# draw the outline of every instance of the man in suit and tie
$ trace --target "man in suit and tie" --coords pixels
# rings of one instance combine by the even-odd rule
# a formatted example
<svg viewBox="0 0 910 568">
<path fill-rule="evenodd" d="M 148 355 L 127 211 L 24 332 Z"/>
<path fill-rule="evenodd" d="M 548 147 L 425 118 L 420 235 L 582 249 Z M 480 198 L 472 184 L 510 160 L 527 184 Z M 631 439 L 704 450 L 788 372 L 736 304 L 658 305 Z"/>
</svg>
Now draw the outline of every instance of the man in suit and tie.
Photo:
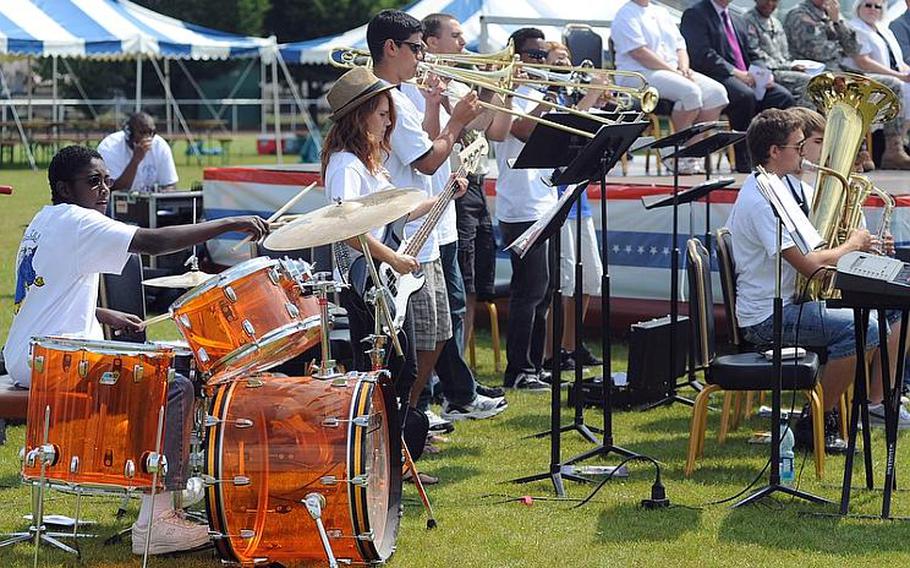
<svg viewBox="0 0 910 568">
<path fill-rule="evenodd" d="M 752 118 L 759 112 L 768 108 L 787 108 L 794 105 L 794 98 L 787 89 L 772 82 L 768 86 L 761 100 L 757 100 L 755 91 L 756 77 L 749 73 L 750 60 L 747 50 L 746 27 L 727 9 L 732 0 L 700 0 L 695 5 L 684 11 L 680 26 L 681 32 L 686 41 L 691 68 L 723 84 L 727 91 L 730 102 L 725 112 L 729 118 L 732 128 L 743 131 L 747 129 Z M 751 170 L 751 163 L 745 142 L 735 145 L 737 171 L 748 174 Z"/>
</svg>

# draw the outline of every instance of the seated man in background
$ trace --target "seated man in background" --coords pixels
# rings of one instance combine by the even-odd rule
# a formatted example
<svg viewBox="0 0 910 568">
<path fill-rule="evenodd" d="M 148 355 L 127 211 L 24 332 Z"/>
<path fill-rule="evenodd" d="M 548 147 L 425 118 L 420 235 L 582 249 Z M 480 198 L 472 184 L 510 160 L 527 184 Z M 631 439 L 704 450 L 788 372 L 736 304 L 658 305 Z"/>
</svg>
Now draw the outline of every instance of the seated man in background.
<svg viewBox="0 0 910 568">
<path fill-rule="evenodd" d="M 101 323 L 118 330 L 141 331 L 145 326 L 138 316 L 98 307 L 100 273 L 119 274 L 132 253 L 161 254 L 179 251 L 230 231 L 247 232 L 257 239 L 268 233 L 266 223 L 258 217 L 231 217 L 190 225 L 178 225 L 154 229 L 141 228 L 104 217 L 113 182 L 99 153 L 84 146 L 69 146 L 60 150 L 51 161 L 48 172 L 52 203 L 42 208 L 29 223 L 18 249 L 15 303 L 16 310 L 3 351 L 5 365 L 14 385 L 27 388 L 31 385 L 29 349 L 31 339 L 38 336 L 63 335 L 94 340 L 104 340 Z M 163 554 L 196 548 L 209 543 L 208 527 L 188 521 L 175 510 L 175 500 L 186 486 L 188 469 L 189 433 L 192 418 L 194 390 L 189 378 L 178 375 L 168 385 L 163 452 L 169 466 L 163 492 L 152 502 L 148 495 L 143 496 L 138 519 L 132 528 L 132 549 L 135 554 L 143 553 L 146 536 L 150 529 L 150 554 Z"/>
<path fill-rule="evenodd" d="M 860 46 L 855 29 L 841 18 L 839 0 L 804 0 L 787 14 L 784 22 L 792 57 L 803 59 L 809 59 L 825 63 L 828 71 L 849 71 L 857 68 L 856 61 L 851 64 L 851 59 L 860 54 Z M 904 150 L 902 134 L 905 130 L 903 116 L 898 116 L 884 125 L 885 145 L 880 166 L 885 169 L 910 169 L 910 158 Z M 899 96 L 901 90 L 901 80 L 894 77 L 877 74 L 870 77 L 887 86 Z M 880 0 L 871 0 L 871 3 L 880 4 Z"/>
<path fill-rule="evenodd" d="M 814 106 L 806 98 L 806 87 L 811 77 L 802 65 L 795 65 L 791 57 L 787 37 L 781 22 L 774 14 L 780 0 L 755 0 L 755 7 L 744 15 L 749 56 L 755 63 L 770 69 L 773 73 L 775 82 L 787 88 L 802 106 Z"/>
<path fill-rule="evenodd" d="M 910 65 L 910 0 L 907 0 L 908 9 L 890 23 L 889 28 L 895 37 L 901 50 L 903 55 L 904 63 Z"/>
<path fill-rule="evenodd" d="M 733 129 L 743 131 L 747 129 L 753 116 L 761 110 L 771 108 L 787 108 L 794 105 L 793 95 L 785 88 L 773 83 L 768 84 L 760 100 L 756 92 L 757 78 L 749 69 L 751 61 L 747 50 L 743 24 L 727 10 L 731 0 L 701 0 L 683 13 L 680 28 L 690 54 L 692 69 L 720 82 L 726 88 L 729 101 L 726 111 Z M 750 173 L 752 161 L 749 157 L 746 142 L 735 144 L 736 170 L 742 173 Z"/>
<path fill-rule="evenodd" d="M 178 179 L 176 168 L 170 146 L 164 139 L 157 135 L 154 118 L 144 112 L 138 112 L 130 115 L 122 130 L 111 134 L 104 138 L 97 149 L 103 158 L 114 181 L 111 191 L 155 191 L 175 189 Z"/>
</svg>

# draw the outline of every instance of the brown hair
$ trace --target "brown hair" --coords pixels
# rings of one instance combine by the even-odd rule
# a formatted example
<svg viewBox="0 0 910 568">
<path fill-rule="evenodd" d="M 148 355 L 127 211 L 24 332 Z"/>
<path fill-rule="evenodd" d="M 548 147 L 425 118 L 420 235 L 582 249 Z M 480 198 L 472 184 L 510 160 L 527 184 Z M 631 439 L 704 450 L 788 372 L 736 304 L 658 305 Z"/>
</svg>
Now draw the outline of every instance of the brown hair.
<svg viewBox="0 0 910 568">
<path fill-rule="evenodd" d="M 382 162 L 391 150 L 390 137 L 396 121 L 395 105 L 390 93 L 386 91 L 368 99 L 350 112 L 339 118 L 331 127 L 324 141 L 321 156 L 321 171 L 324 178 L 328 163 L 332 155 L 337 152 L 346 151 L 353 153 L 366 167 L 371 174 L 379 173 Z M 373 134 L 367 131 L 368 118 L 378 107 L 380 97 L 385 97 L 389 105 L 389 119 L 391 124 L 381 140 L 376 140 Z"/>
<path fill-rule="evenodd" d="M 789 111 L 777 109 L 767 109 L 755 116 L 748 128 L 746 138 L 753 165 L 766 165 L 770 155 L 770 147 L 775 145 L 780 146 L 786 145 L 789 137 L 793 132 L 802 129 L 802 121 Z"/>
<path fill-rule="evenodd" d="M 816 111 L 805 107 L 792 107 L 786 110 L 798 118 L 801 124 L 801 128 L 805 137 L 808 137 L 817 132 L 823 133 L 826 126 L 826 121 L 825 117 Z"/>
</svg>

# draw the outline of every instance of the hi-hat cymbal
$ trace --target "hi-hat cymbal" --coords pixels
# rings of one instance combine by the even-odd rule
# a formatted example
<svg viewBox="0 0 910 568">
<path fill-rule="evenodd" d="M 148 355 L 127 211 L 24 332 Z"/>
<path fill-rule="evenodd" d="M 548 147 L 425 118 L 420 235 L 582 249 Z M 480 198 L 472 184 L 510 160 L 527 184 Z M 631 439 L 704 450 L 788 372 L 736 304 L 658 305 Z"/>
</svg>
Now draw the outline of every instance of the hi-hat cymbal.
<svg viewBox="0 0 910 568">
<path fill-rule="evenodd" d="M 214 275 L 198 270 L 191 270 L 183 274 L 165 276 L 143 280 L 142 284 L 149 286 L 166 288 L 183 289 L 193 288 L 209 280 Z"/>
<path fill-rule="evenodd" d="M 266 237 L 263 244 L 267 249 L 280 251 L 311 248 L 345 240 L 381 227 L 411 212 L 426 199 L 426 195 L 422 190 L 411 188 L 401 188 L 383 191 L 323 207 L 301 216 L 290 223 L 281 227 Z"/>
</svg>

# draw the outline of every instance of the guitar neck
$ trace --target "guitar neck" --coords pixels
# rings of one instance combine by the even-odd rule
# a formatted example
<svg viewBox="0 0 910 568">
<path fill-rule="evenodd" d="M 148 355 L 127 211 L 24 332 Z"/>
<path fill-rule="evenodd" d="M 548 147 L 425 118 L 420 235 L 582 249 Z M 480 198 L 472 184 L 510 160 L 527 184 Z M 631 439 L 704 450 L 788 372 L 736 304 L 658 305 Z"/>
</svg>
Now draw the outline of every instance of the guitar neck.
<svg viewBox="0 0 910 568">
<path fill-rule="evenodd" d="M 451 176 L 446 186 L 443 190 L 438 199 L 427 214 L 425 220 L 409 241 L 403 253 L 410 256 L 416 256 L 424 245 L 450 202 L 454 196 L 456 188 L 456 179 L 465 175 L 465 169 L 463 165 L 460 165 L 458 170 Z"/>
</svg>

